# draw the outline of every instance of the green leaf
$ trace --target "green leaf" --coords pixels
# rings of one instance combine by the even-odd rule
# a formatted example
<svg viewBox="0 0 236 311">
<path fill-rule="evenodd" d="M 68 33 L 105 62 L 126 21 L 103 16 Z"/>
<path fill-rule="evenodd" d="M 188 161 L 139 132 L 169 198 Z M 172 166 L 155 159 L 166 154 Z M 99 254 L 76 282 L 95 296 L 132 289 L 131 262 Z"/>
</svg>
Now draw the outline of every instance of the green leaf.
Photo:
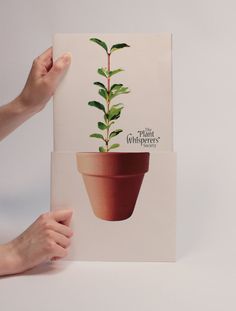
<svg viewBox="0 0 236 311">
<path fill-rule="evenodd" d="M 115 97 L 122 94 L 126 94 L 130 92 L 131 91 L 127 88 L 129 87 L 125 87 L 122 86 L 118 87 L 112 88 L 114 89 L 110 92 L 109 97 L 110 101 L 111 100 Z"/>
<path fill-rule="evenodd" d="M 110 91 L 114 90 L 123 86 L 123 84 L 113 84 L 110 89 Z"/>
<path fill-rule="evenodd" d="M 110 128 L 115 122 L 114 121 L 110 122 L 108 119 L 108 115 L 106 114 L 104 114 L 104 118 L 107 128 Z"/>
<path fill-rule="evenodd" d="M 118 43 L 120 44 L 116 44 L 111 47 L 110 53 L 111 53 L 119 49 L 126 47 L 131 47 L 125 43 Z"/>
<path fill-rule="evenodd" d="M 113 76 L 113 75 L 125 70 L 121 69 L 120 67 L 119 69 L 115 69 L 115 70 L 109 72 L 109 77 Z"/>
<path fill-rule="evenodd" d="M 116 111 L 118 112 L 114 112 L 112 113 L 114 114 L 110 115 L 109 119 L 112 120 L 116 120 L 120 117 L 121 111 Z"/>
<path fill-rule="evenodd" d="M 108 95 L 107 91 L 103 89 L 99 89 L 99 94 L 106 100 L 108 100 Z"/>
<path fill-rule="evenodd" d="M 89 104 L 88 105 L 95 107 L 101 110 L 105 113 L 106 113 L 104 105 L 96 101 L 91 101 L 87 103 Z"/>
<path fill-rule="evenodd" d="M 121 110 L 125 107 L 124 106 L 122 103 L 117 103 L 119 104 L 115 104 L 111 106 L 109 111 L 118 110 L 116 109 Z"/>
<path fill-rule="evenodd" d="M 94 133 L 90 135 L 90 137 L 97 138 L 104 140 L 104 139 L 103 135 L 102 135 L 98 133 Z"/>
<path fill-rule="evenodd" d="M 97 72 L 101 75 L 107 78 L 109 77 L 109 73 L 107 68 L 105 67 L 100 67 L 102 68 L 98 68 Z"/>
<path fill-rule="evenodd" d="M 111 122 L 110 123 L 107 127 L 108 128 L 110 128 L 112 124 L 116 123 L 113 121 Z"/>
<path fill-rule="evenodd" d="M 106 50 L 107 53 L 108 51 L 108 50 L 107 46 L 105 42 L 97 38 L 90 38 L 90 41 L 94 42 L 101 46 L 102 47 Z"/>
<path fill-rule="evenodd" d="M 110 133 L 109 138 L 109 139 L 116 136 L 120 133 L 124 131 L 122 129 L 118 129 Z"/>
<path fill-rule="evenodd" d="M 106 152 L 105 148 L 102 146 L 99 147 L 99 152 Z"/>
<path fill-rule="evenodd" d="M 107 124 L 106 126 L 103 122 L 98 122 L 98 128 L 102 130 L 108 129 L 107 128 Z"/>
<path fill-rule="evenodd" d="M 107 78 L 108 78 L 114 75 L 115 74 L 120 73 L 118 72 L 124 71 L 123 69 L 119 68 L 112 71 L 107 71 L 109 70 L 105 67 L 100 67 L 102 68 L 98 68 L 97 72 L 101 75 Z"/>
<path fill-rule="evenodd" d="M 114 149 L 119 147 L 121 145 L 119 144 L 113 144 L 108 150 Z"/>
<path fill-rule="evenodd" d="M 108 120 L 108 114 L 106 112 L 104 115 L 104 120 L 107 124 Z"/>
<path fill-rule="evenodd" d="M 123 106 L 120 106 L 123 104 L 115 104 L 117 105 L 113 105 L 110 110 L 108 114 L 108 119 L 109 121 L 117 119 L 120 117 L 121 111 L 123 108 Z"/>
<path fill-rule="evenodd" d="M 119 104 L 114 104 L 111 108 L 111 109 L 114 108 L 123 108 L 123 104 L 121 103 L 117 103 Z"/>
<path fill-rule="evenodd" d="M 98 86 L 106 90 L 107 92 L 107 89 L 103 83 L 99 82 L 94 82 L 93 84 Z"/>
</svg>

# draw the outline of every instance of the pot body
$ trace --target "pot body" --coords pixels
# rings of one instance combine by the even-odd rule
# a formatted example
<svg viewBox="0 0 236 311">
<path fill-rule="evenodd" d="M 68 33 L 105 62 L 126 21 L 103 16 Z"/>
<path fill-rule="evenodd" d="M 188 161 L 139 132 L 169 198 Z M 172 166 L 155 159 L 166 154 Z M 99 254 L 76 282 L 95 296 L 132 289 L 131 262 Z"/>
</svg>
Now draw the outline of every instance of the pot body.
<svg viewBox="0 0 236 311">
<path fill-rule="evenodd" d="M 84 182 L 94 214 L 99 218 L 111 221 L 117 221 L 129 218 L 133 213 L 135 206 L 145 173 L 149 170 L 149 160 L 150 154 L 147 152 L 110 152 L 106 153 L 92 152 L 78 152 L 76 155 L 77 165 L 78 171 L 82 174 Z"/>
</svg>

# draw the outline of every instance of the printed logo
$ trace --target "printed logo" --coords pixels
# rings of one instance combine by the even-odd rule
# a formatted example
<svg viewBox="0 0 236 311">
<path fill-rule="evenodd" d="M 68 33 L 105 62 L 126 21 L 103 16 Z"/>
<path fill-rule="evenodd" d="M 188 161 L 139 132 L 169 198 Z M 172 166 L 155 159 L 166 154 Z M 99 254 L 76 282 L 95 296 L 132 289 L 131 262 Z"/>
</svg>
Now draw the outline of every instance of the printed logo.
<svg viewBox="0 0 236 311">
<path fill-rule="evenodd" d="M 129 133 L 126 138 L 127 145 L 128 144 L 139 144 L 142 146 L 140 147 L 149 148 L 156 148 L 160 140 L 160 137 L 155 135 L 155 131 L 150 128 L 146 128 L 142 130 L 138 130 L 136 134 Z"/>
</svg>

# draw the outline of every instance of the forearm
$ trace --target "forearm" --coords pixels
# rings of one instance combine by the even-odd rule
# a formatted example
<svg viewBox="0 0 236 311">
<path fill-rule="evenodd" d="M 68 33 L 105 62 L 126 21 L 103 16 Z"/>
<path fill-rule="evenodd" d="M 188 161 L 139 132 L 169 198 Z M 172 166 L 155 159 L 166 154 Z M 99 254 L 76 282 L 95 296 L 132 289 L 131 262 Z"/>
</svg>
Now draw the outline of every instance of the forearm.
<svg viewBox="0 0 236 311">
<path fill-rule="evenodd" d="M 73 232 L 70 227 L 70 224 L 73 210 L 68 208 L 63 210 L 59 209 L 53 212 L 45 213 L 38 217 L 35 222 L 16 238 L 9 242 L 0 246 L 0 276 L 19 273 L 23 272 L 38 265 L 39 264 L 51 260 L 63 258 L 68 254 L 68 249 Z"/>
<path fill-rule="evenodd" d="M 0 245 L 0 276 L 12 274 L 18 272 L 18 269 L 19 261 L 16 255 L 15 253 L 14 255 L 14 248 L 12 243 L 10 242 L 6 244 Z"/>
<path fill-rule="evenodd" d="M 12 101 L 11 102 L 0 107 L 0 141 L 2 140 L 19 126 L 36 113 L 36 112 L 26 105 L 25 106 L 22 100 L 20 95 Z"/>
</svg>

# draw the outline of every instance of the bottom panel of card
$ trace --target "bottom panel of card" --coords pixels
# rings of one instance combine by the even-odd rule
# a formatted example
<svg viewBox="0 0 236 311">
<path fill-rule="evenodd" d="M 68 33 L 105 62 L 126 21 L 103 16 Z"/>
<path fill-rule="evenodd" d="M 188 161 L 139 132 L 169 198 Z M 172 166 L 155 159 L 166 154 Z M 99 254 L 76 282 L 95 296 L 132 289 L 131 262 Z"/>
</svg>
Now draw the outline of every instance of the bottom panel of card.
<svg viewBox="0 0 236 311">
<path fill-rule="evenodd" d="M 176 245 L 176 154 L 172 152 L 162 152 L 150 153 L 149 156 L 126 154 L 125 155 L 112 153 L 104 156 L 99 153 L 89 154 L 77 154 L 73 152 L 53 152 L 51 163 L 51 210 L 66 208 L 73 208 L 73 215 L 71 226 L 74 232 L 69 254 L 65 260 L 98 261 L 175 261 Z"/>
</svg>

